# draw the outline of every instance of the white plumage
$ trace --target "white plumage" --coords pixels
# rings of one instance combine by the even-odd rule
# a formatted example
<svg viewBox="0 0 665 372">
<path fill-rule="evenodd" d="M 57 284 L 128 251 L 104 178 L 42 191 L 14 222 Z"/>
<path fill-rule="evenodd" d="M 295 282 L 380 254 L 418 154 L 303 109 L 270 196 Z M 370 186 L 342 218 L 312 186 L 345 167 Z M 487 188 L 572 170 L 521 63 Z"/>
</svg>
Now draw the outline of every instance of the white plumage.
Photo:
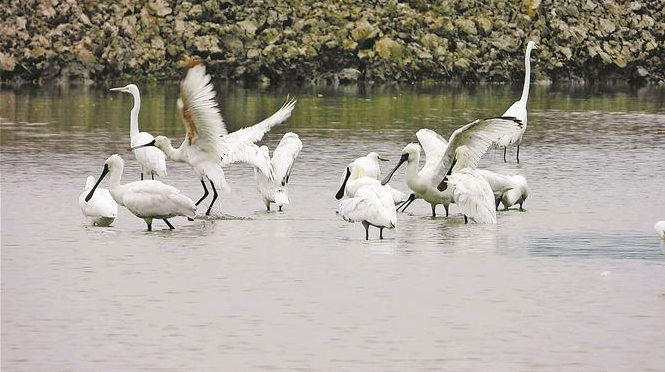
<svg viewBox="0 0 665 372">
<path fill-rule="evenodd" d="M 357 178 L 362 177 L 368 177 L 373 178 L 379 180 L 381 179 L 381 172 L 380 168 L 379 161 L 386 161 L 388 160 L 383 158 L 376 152 L 369 152 L 366 156 L 357 158 L 350 164 L 354 164 L 356 168 L 357 174 Z M 346 168 L 341 176 L 340 180 L 340 184 L 343 183 L 346 176 Z M 353 194 L 345 191 L 346 197 L 352 197 Z"/>
<path fill-rule="evenodd" d="M 405 202 L 407 198 L 405 194 L 400 191 L 393 188 L 389 185 L 382 185 L 381 181 L 371 177 L 365 176 L 365 168 L 363 168 L 362 164 L 359 164 L 354 161 L 347 166 L 344 178 L 336 195 L 336 199 L 340 200 L 345 195 L 350 198 L 355 196 L 358 190 L 363 186 L 381 186 L 390 194 L 393 200 L 393 205 L 396 205 Z"/>
<path fill-rule="evenodd" d="M 397 226 L 397 218 L 392 195 L 386 187 L 379 184 L 365 184 L 359 187 L 354 196 L 340 202 L 338 212 L 343 219 L 348 222 L 361 222 L 365 229 L 365 236 L 367 241 L 369 238 L 369 226 L 373 226 L 379 228 L 380 232 L 380 239 L 384 239 L 382 233 L 384 228 L 392 229 Z M 368 177 L 362 177 L 365 179 L 371 179 Z"/>
<path fill-rule="evenodd" d="M 532 41 L 529 41 L 526 48 L 525 57 L 525 75 L 522 95 L 519 101 L 514 102 L 502 116 L 507 117 L 515 117 L 523 123 L 523 126 L 520 130 L 508 135 L 501 137 L 496 143 L 496 145 L 504 147 L 504 161 L 506 161 L 506 150 L 508 146 L 517 145 L 517 154 L 516 159 L 519 164 L 519 148 L 522 138 L 527 126 L 527 106 L 529 93 L 530 77 L 530 55 L 532 50 L 537 47 L 536 43 Z"/>
<path fill-rule="evenodd" d="M 90 201 L 95 195 L 98 186 L 107 173 L 110 173 L 110 194 L 119 205 L 124 206 L 133 214 L 146 222 L 149 231 L 152 230 L 152 219 L 162 219 L 172 229 L 174 228 L 167 219 L 176 216 L 184 216 L 192 218 L 195 216 L 196 207 L 191 199 L 181 194 L 175 187 L 154 180 L 136 181 L 121 186 L 120 182 L 124 167 L 124 161 L 115 153 L 106 160 L 103 171 L 101 175 L 86 197 L 85 201 Z"/>
<path fill-rule="evenodd" d="M 495 206 L 497 210 L 500 203 L 503 203 L 505 209 L 508 209 L 511 205 L 519 204 L 522 211 L 523 207 L 523 204 L 529 193 L 528 184 L 524 176 L 518 175 L 505 175 L 486 170 L 477 169 L 478 173 L 488 182 L 493 192 L 495 199 Z"/>
<path fill-rule="evenodd" d="M 658 221 L 654 226 L 654 228 L 659 235 L 661 239 L 665 240 L 665 221 Z"/>
<path fill-rule="evenodd" d="M 181 93 L 177 103 L 186 132 L 185 138 L 179 148 L 174 148 L 166 137 L 159 136 L 153 141 L 134 147 L 135 151 L 147 146 L 155 146 L 162 150 L 170 160 L 188 163 L 197 175 L 204 189 L 204 194 L 196 203 L 197 207 L 209 194 L 205 181 L 209 182 L 213 193 L 213 197 L 206 212 L 208 216 L 218 196 L 217 187 L 228 193 L 230 188 L 225 178 L 222 166 L 238 162 L 246 163 L 258 168 L 271 179 L 274 177 L 272 170 L 264 160 L 262 154 L 253 143 L 259 140 L 274 126 L 289 118 L 294 107 L 296 100 L 291 100 L 284 104 L 281 109 L 267 119 L 253 126 L 228 134 L 216 101 L 214 87 L 203 65 L 196 65 L 189 69 L 185 78 L 181 83 Z"/>
<path fill-rule="evenodd" d="M 90 191 L 94 187 L 95 180 L 93 176 L 87 176 L 86 185 L 84 190 L 79 197 L 79 204 L 83 214 L 93 226 L 110 226 L 117 216 L 117 204 L 113 199 L 108 189 L 98 188 L 92 198 L 86 203 L 85 198 Z"/>
<path fill-rule="evenodd" d="M 289 204 L 288 193 L 288 184 L 293 166 L 298 155 L 302 148 L 302 143 L 297 134 L 289 132 L 283 136 L 278 145 L 273 152 L 272 160 L 269 156 L 269 150 L 267 146 L 259 147 L 264 159 L 273 172 L 273 176 L 267 175 L 259 168 L 254 168 L 257 187 L 262 196 L 267 209 L 270 210 L 270 203 L 276 203 L 281 212 L 283 205 Z"/>
<path fill-rule="evenodd" d="M 138 149 L 134 153 L 141 170 L 140 178 L 143 180 L 144 176 L 150 176 L 153 180 L 155 174 L 165 178 L 167 174 L 165 160 L 165 154 L 159 149 L 153 147 L 151 148 L 144 148 Z M 130 145 L 133 147 L 153 141 L 154 137 L 149 132 L 139 132 L 138 125 L 138 116 L 141 104 L 139 89 L 135 84 L 130 84 L 124 87 L 109 89 L 112 91 L 118 91 L 131 94 L 135 103 L 130 114 Z"/>
</svg>

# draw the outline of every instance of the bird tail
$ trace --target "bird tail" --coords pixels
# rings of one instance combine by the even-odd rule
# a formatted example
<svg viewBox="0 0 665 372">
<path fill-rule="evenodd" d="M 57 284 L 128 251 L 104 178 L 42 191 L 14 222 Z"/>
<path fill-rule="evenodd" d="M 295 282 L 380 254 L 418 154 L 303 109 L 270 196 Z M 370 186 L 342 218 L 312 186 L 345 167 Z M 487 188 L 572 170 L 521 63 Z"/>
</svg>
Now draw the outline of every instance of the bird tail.
<svg viewBox="0 0 665 372">
<path fill-rule="evenodd" d="M 276 204 L 280 205 L 284 205 L 289 204 L 289 201 L 287 193 L 285 189 L 284 188 L 280 188 L 275 191 L 275 197 L 274 199 Z"/>
<path fill-rule="evenodd" d="M 216 189 L 220 190 L 225 193 L 230 193 L 231 189 L 225 178 L 224 172 L 221 166 L 213 166 L 206 168 L 205 176 L 214 184 Z"/>
</svg>

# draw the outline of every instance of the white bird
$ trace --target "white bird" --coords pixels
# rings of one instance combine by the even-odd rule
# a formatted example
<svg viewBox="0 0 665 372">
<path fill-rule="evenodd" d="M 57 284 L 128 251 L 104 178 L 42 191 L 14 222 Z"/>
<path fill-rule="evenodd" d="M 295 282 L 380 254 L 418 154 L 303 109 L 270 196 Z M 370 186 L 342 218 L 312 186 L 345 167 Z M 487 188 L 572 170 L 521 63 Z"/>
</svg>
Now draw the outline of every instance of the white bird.
<svg viewBox="0 0 665 372">
<path fill-rule="evenodd" d="M 521 210 L 523 210 L 523 204 L 529 193 L 528 185 L 525 177 L 518 175 L 505 175 L 486 170 L 476 169 L 479 173 L 489 184 L 492 189 L 495 199 L 495 209 L 498 210 L 499 203 L 503 203 L 504 207 L 507 210 L 511 205 L 519 204 Z"/>
<path fill-rule="evenodd" d="M 381 179 L 381 172 L 380 168 L 379 161 L 388 161 L 388 159 L 383 158 L 376 152 L 369 152 L 366 156 L 357 158 L 350 164 L 354 164 L 357 168 L 357 177 L 368 177 L 373 178 L 379 180 Z M 343 183 L 347 175 L 347 170 L 346 168 L 342 174 L 340 181 L 340 184 Z M 351 197 L 354 195 L 352 193 L 346 192 L 347 197 Z"/>
<path fill-rule="evenodd" d="M 380 232 L 380 239 L 383 239 L 383 228 L 394 229 L 397 224 L 397 217 L 392 194 L 386 187 L 379 184 L 366 184 L 358 188 L 358 189 L 353 197 L 344 200 L 340 202 L 338 212 L 346 222 L 361 222 L 366 232 L 365 236 L 367 241 L 369 238 L 369 226 L 373 226 L 379 228 Z M 372 179 L 368 177 L 361 177 L 364 179 Z"/>
<path fill-rule="evenodd" d="M 107 189 L 98 188 L 94 196 L 86 203 L 85 198 L 89 192 L 93 187 L 95 180 L 93 176 L 87 176 L 86 185 L 84 190 L 79 197 L 79 204 L 83 214 L 93 226 L 110 226 L 116 217 L 118 208 L 116 203 Z"/>
<path fill-rule="evenodd" d="M 132 148 L 133 150 L 148 146 L 155 146 L 162 150 L 170 160 L 188 163 L 197 175 L 204 189 L 204 194 L 196 203 L 197 207 L 209 194 L 204 180 L 208 180 L 212 189 L 213 197 L 206 212 L 209 216 L 218 195 L 216 186 L 229 193 L 230 188 L 225 178 L 222 166 L 238 162 L 246 163 L 261 168 L 262 172 L 272 178 L 274 174 L 265 161 L 264 156 L 253 143 L 259 140 L 274 126 L 289 118 L 294 107 L 296 100 L 289 100 L 273 115 L 259 123 L 252 126 L 228 133 L 215 99 L 215 93 L 210 75 L 206 74 L 204 65 L 196 64 L 189 69 L 186 77 L 181 83 L 181 93 L 177 103 L 186 132 L 184 140 L 179 148 L 174 148 L 168 138 L 160 136 L 151 141 Z"/>
<path fill-rule="evenodd" d="M 114 154 L 107 159 L 100 177 L 84 199 L 87 203 L 94 195 L 98 186 L 104 177 L 110 173 L 110 194 L 119 205 L 124 206 L 133 214 L 146 222 L 148 231 L 152 231 L 152 219 L 162 219 L 170 229 L 175 229 L 168 219 L 177 216 L 195 217 L 196 207 L 191 199 L 181 194 L 175 187 L 153 180 L 137 181 L 122 185 L 120 183 L 124 167 L 124 163 L 120 155 Z"/>
<path fill-rule="evenodd" d="M 405 202 L 407 198 L 405 194 L 400 191 L 393 188 L 389 185 L 384 185 L 377 179 L 366 176 L 365 169 L 362 164 L 356 163 L 355 161 L 346 166 L 346 173 L 339 189 L 335 196 L 337 200 L 342 199 L 345 194 L 350 198 L 354 197 L 359 189 L 364 186 L 378 186 L 382 187 L 390 194 L 393 199 L 393 206 Z"/>
<path fill-rule="evenodd" d="M 272 160 L 269 156 L 269 150 L 267 146 L 261 146 L 260 150 L 269 164 L 268 166 L 273 170 L 273 177 L 262 172 L 260 168 L 256 167 L 254 169 L 257 187 L 263 198 L 267 210 L 270 211 L 270 203 L 277 203 L 280 212 L 284 204 L 289 204 L 288 193 L 288 184 L 293 165 L 298 155 L 302 148 L 302 143 L 297 134 L 289 132 L 283 136 L 278 145 L 273 152 Z"/>
<path fill-rule="evenodd" d="M 422 170 L 418 172 L 418 165 L 421 146 L 414 144 L 409 144 L 403 149 L 401 158 L 393 170 L 382 181 L 383 185 L 388 182 L 394 173 L 404 162 L 408 162 L 407 166 L 406 183 L 414 193 L 403 207 L 404 210 L 416 197 L 423 198 L 431 204 L 434 217 L 435 215 L 435 205 L 443 204 L 448 215 L 447 204 L 455 201 L 454 190 L 448 190 L 446 184 L 446 175 L 451 173 L 456 161 L 456 149 L 462 146 L 466 146 L 468 150 L 468 168 L 475 169 L 480 159 L 491 145 L 495 141 L 502 136 L 509 134 L 521 128 L 521 124 L 518 119 L 507 117 L 496 117 L 498 118 L 479 119 L 456 130 L 452 133 L 449 144 L 442 136 L 428 129 L 422 129 L 417 132 L 417 136 L 426 154 L 426 163 Z"/>
<path fill-rule="evenodd" d="M 665 221 L 658 221 L 654 226 L 654 228 L 659 235 L 661 239 L 665 240 Z"/>
<path fill-rule="evenodd" d="M 167 174 L 165 160 L 165 154 L 160 150 L 156 148 L 144 148 L 134 152 L 141 170 L 140 180 L 144 180 L 144 176 L 150 176 L 153 180 L 155 174 L 165 178 Z M 154 140 L 154 138 L 149 132 L 139 132 L 138 123 L 138 119 L 141 103 L 139 90 L 137 86 L 132 83 L 124 87 L 111 88 L 110 91 L 117 91 L 131 94 L 133 96 L 134 104 L 130 114 L 130 146 L 134 147 Z"/>
<path fill-rule="evenodd" d="M 522 138 L 527 126 L 527 105 L 529 93 L 530 77 L 530 55 L 532 50 L 538 46 L 534 41 L 529 41 L 526 48 L 525 57 L 525 75 L 522 95 L 519 101 L 514 102 L 502 116 L 507 117 L 514 117 L 520 120 L 523 124 L 523 128 L 511 135 L 505 136 L 499 139 L 496 143 L 497 146 L 504 146 L 504 163 L 506 160 L 506 153 L 507 147 L 512 145 L 517 144 L 517 154 L 516 159 L 519 164 L 519 149 L 522 139 Z"/>
</svg>

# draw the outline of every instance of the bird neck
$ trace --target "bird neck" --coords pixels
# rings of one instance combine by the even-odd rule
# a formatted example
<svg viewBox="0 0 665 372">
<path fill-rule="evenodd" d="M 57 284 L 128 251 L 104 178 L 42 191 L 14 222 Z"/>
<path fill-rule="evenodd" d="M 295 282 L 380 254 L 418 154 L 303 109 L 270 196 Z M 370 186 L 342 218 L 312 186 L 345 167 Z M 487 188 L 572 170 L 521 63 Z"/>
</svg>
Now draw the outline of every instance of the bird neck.
<svg viewBox="0 0 665 372">
<path fill-rule="evenodd" d="M 169 159 L 175 161 L 181 162 L 186 161 L 183 149 L 187 140 L 186 138 L 184 143 L 177 149 L 173 147 L 170 141 L 166 143 L 162 146 L 159 147 Z"/>
<path fill-rule="evenodd" d="M 109 186 L 109 190 L 114 200 L 119 204 L 125 205 L 121 203 L 123 190 L 122 186 L 120 183 L 123 171 L 123 167 L 121 165 L 119 169 L 115 169 L 109 172 L 110 173 Z"/>
<path fill-rule="evenodd" d="M 522 95 L 520 101 L 526 104 L 528 100 L 530 80 L 530 58 L 531 48 L 527 48 L 525 55 L 525 74 L 523 90 Z"/>
<path fill-rule="evenodd" d="M 413 158 L 410 157 L 406 165 L 406 175 L 407 179 L 413 179 L 417 177 L 418 177 L 418 167 L 420 159 L 420 153 L 416 153 L 413 157 Z"/>
<path fill-rule="evenodd" d="M 134 104 L 130 114 L 130 136 L 134 136 L 139 133 L 138 124 L 138 117 L 140 109 L 141 104 L 140 99 L 140 94 L 137 92 L 131 92 L 134 100 Z"/>
</svg>

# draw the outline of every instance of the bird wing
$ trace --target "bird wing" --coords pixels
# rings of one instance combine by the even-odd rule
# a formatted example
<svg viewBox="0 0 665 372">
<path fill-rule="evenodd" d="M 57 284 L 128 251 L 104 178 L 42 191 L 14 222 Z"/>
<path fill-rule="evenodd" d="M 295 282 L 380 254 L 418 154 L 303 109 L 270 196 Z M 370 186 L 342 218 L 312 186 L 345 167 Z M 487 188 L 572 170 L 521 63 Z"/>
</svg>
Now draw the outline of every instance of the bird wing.
<svg viewBox="0 0 665 372">
<path fill-rule="evenodd" d="M 275 179 L 283 185 L 287 185 L 294 162 L 302 148 L 302 142 L 297 134 L 288 131 L 283 137 L 273 153 L 272 159 L 272 163 L 275 174 Z"/>
<path fill-rule="evenodd" d="M 204 65 L 196 65 L 188 70 L 187 74 L 181 83 L 181 91 L 177 104 L 180 111 L 182 121 L 186 129 L 186 139 L 191 146 L 196 146 L 203 149 L 214 149 L 217 153 L 221 154 L 223 149 L 221 145 L 220 136 L 227 135 L 227 130 L 222 117 L 217 103 L 215 99 L 216 94 L 214 90 L 214 86 L 211 82 L 211 77 L 206 73 Z"/>
<path fill-rule="evenodd" d="M 230 149 L 233 151 L 227 153 L 222 159 L 222 166 L 223 166 L 235 163 L 243 163 L 248 164 L 256 168 L 267 177 L 271 182 L 274 178 L 274 171 L 272 166 L 270 157 L 257 146 L 252 143 Z"/>
<path fill-rule="evenodd" d="M 474 171 L 467 172 L 457 172 L 449 176 L 449 182 L 453 188 L 453 197 L 456 205 L 461 212 L 478 223 L 496 223 L 495 200 L 491 188 L 484 178 Z"/>
<path fill-rule="evenodd" d="M 423 169 L 427 169 L 439 166 L 448 146 L 448 142 L 440 135 L 434 131 L 429 129 L 424 128 L 417 131 L 416 135 L 422 147 L 426 157 L 425 165 Z"/>
<path fill-rule="evenodd" d="M 227 135 L 223 135 L 221 138 L 223 148 L 223 156 L 236 150 L 243 147 L 248 144 L 252 144 L 262 139 L 265 133 L 267 133 L 272 127 L 281 123 L 289 118 L 295 106 L 296 100 L 294 99 L 290 99 L 276 112 L 266 119 L 252 126 L 241 129 Z"/>
<path fill-rule="evenodd" d="M 478 174 L 480 174 L 488 183 L 493 191 L 493 192 L 497 192 L 502 193 L 508 190 L 518 187 L 518 184 L 512 180 L 510 176 L 505 175 L 486 170 L 477 169 Z"/>
<path fill-rule="evenodd" d="M 376 226 L 381 226 L 391 228 L 396 226 L 396 212 L 390 192 L 380 185 L 368 185 L 360 187 L 354 197 L 343 200 L 339 206 L 339 213 L 346 222 L 357 222 L 366 221 Z"/>
<path fill-rule="evenodd" d="M 455 156 L 455 152 L 458 147 L 464 145 L 468 147 L 471 151 L 471 157 L 469 166 L 472 170 L 476 168 L 481 158 L 492 144 L 502 136 L 513 133 L 523 127 L 521 121 L 513 117 L 494 117 L 496 118 L 478 119 L 454 131 L 450 138 L 448 146 L 437 170 L 439 175 L 433 179 L 437 184 L 441 181 L 452 165 Z"/>
<path fill-rule="evenodd" d="M 179 193 L 179 190 L 172 186 L 164 184 L 158 181 L 149 180 L 147 181 L 139 181 L 124 185 L 126 190 L 123 196 L 123 204 L 134 214 L 140 217 L 156 217 L 175 216 L 179 215 L 183 216 L 194 217 L 196 207 L 191 199 Z"/>
</svg>

